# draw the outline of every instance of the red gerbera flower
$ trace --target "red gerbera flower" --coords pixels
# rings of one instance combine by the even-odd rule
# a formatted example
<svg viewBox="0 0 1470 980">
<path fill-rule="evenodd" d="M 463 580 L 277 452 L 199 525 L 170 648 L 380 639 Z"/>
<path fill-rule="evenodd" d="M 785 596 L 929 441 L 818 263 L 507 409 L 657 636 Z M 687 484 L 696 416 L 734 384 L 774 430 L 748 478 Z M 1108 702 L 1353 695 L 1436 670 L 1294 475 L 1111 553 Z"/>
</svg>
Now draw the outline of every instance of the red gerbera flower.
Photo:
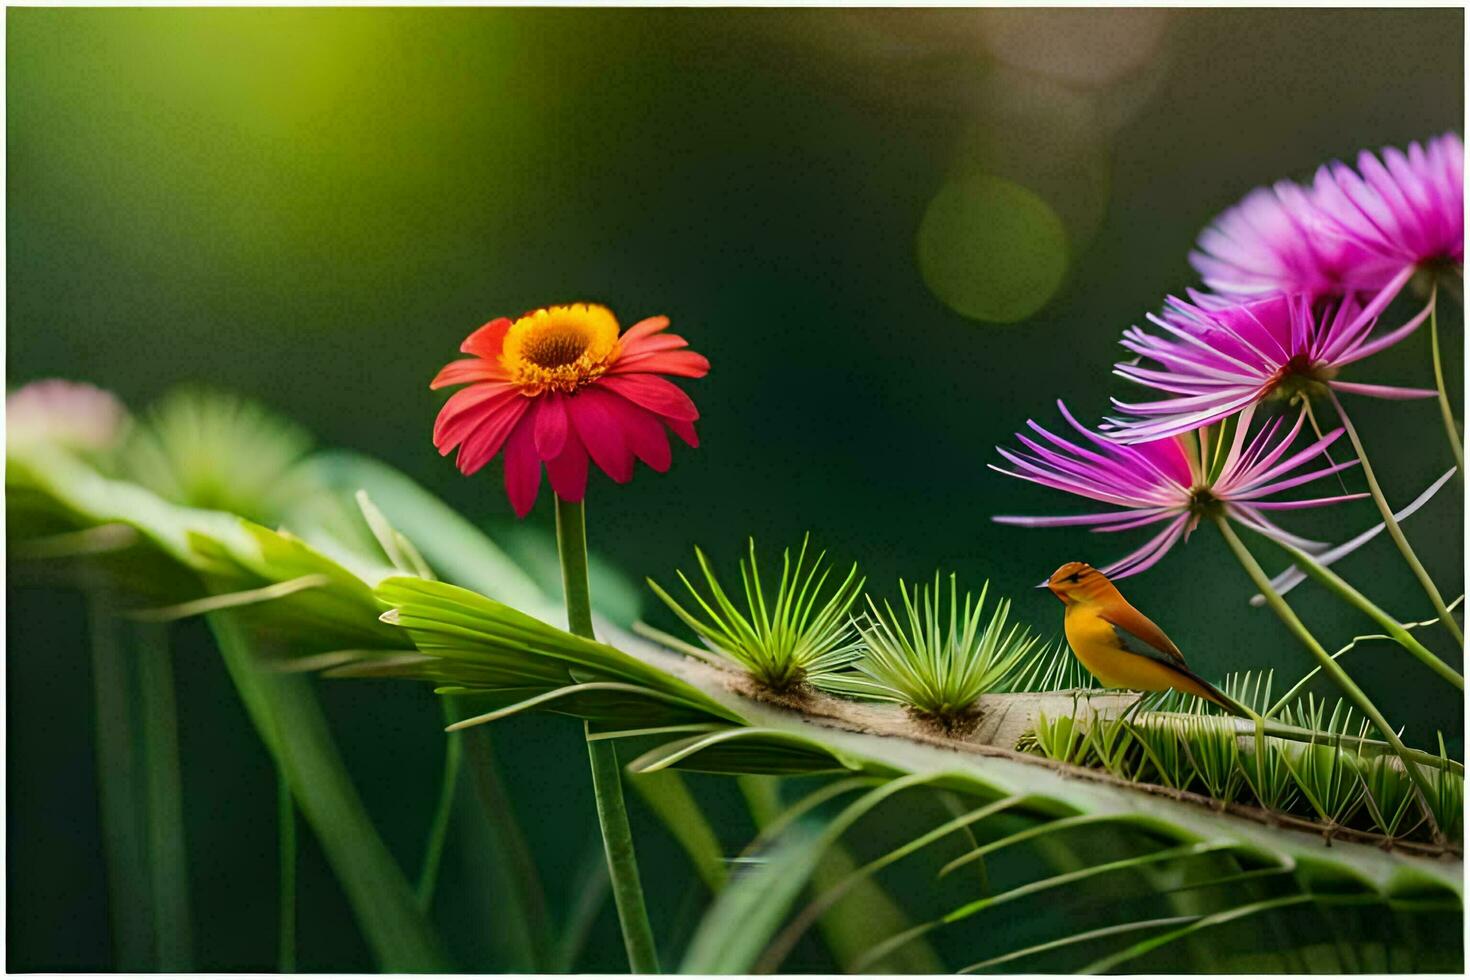
<svg viewBox="0 0 1470 980">
<path fill-rule="evenodd" d="M 543 462 L 554 493 L 565 501 L 580 502 L 585 494 L 589 458 L 620 484 L 632 478 L 635 457 L 660 473 L 666 471 L 672 460 L 665 425 L 692 447 L 698 444 L 693 424 L 699 413 L 687 395 L 663 375 L 700 378 L 710 370 L 707 358 L 688 350 L 684 338 L 662 332 L 670 325 L 666 316 L 646 318 L 622 333 L 611 310 L 595 304 L 573 304 L 536 310 L 514 321 L 499 317 L 473 332 L 459 348 L 471 357 L 446 364 L 429 387 L 469 384 L 449 398 L 437 417 L 432 440 L 443 456 L 458 447 L 457 466 L 466 476 L 477 471 L 504 449 L 506 493 L 517 516 L 526 516 L 538 496 Z"/>
</svg>

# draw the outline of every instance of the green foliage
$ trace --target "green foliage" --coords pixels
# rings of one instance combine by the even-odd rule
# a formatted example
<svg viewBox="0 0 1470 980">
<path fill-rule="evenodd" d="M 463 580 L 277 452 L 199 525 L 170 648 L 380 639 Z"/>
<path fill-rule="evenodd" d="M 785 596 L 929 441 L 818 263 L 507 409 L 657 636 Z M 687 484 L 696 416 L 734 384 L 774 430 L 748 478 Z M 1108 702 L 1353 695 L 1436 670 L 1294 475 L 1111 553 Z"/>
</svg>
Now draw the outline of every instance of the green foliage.
<svg viewBox="0 0 1470 980">
<path fill-rule="evenodd" d="M 749 544 L 749 558 L 739 563 L 745 603 L 743 612 L 722 586 L 703 552 L 696 548 L 696 556 L 711 596 L 708 601 L 680 570 L 677 574 L 704 618 L 691 614 L 653 580 L 647 583 L 675 614 L 700 636 L 714 657 L 692 646 L 686 650 L 694 655 L 734 662 L 765 688 L 782 693 L 806 684 L 821 686 L 835 673 L 858 658 L 861 650 L 848 614 L 864 582 L 854 564 L 840 583 L 824 593 L 831 569 L 823 569 L 824 551 L 807 566 L 809 534 L 803 541 L 793 563 L 790 549 L 783 550 L 782 573 L 774 589 L 762 586 L 753 539 Z"/>
<path fill-rule="evenodd" d="M 254 402 L 230 393 L 198 387 L 181 387 L 168 393 L 142 413 L 120 454 L 122 473 L 167 500 L 199 508 L 231 512 L 264 524 L 276 525 L 296 501 L 320 494 L 302 465 L 313 440 L 301 427 Z"/>
<path fill-rule="evenodd" d="M 933 588 L 915 586 L 911 593 L 900 580 L 904 615 L 900 616 L 886 600 L 881 608 L 869 597 L 869 614 L 858 622 L 864 651 L 855 672 L 835 676 L 825 687 L 846 694 L 903 704 L 913 713 L 948 730 L 961 729 L 975 718 L 975 701 L 980 695 L 1001 689 L 1040 641 L 1020 624 L 1008 624 L 1010 601 L 1002 599 L 986 618 L 987 581 L 977 599 L 967 592 L 961 606 L 955 575 L 950 576 L 947 612 L 936 572 Z"/>
<path fill-rule="evenodd" d="M 1199 792 L 1220 803 L 1253 803 L 1265 809 L 1313 821 L 1329 832 L 1344 828 L 1401 840 L 1431 837 L 1419 794 L 1396 756 L 1382 752 L 1370 754 L 1365 723 L 1354 725 L 1351 711 L 1339 703 L 1329 711 L 1326 703 L 1309 696 L 1303 703 L 1287 705 L 1284 712 L 1301 725 L 1313 724 L 1314 737 L 1304 741 L 1259 731 L 1247 722 L 1210 713 L 1141 712 L 1130 718 L 1105 718 L 1091 711 L 1052 718 L 1041 711 L 1017 748 L 1060 762 L 1099 768 L 1124 781 L 1158 784 L 1173 790 Z M 1463 796 L 1463 773 L 1441 752 L 1441 765 L 1429 771 L 1436 791 L 1426 807 L 1444 833 L 1455 840 L 1460 832 L 1459 806 Z"/>
<path fill-rule="evenodd" d="M 1079 690 L 1099 690 L 1100 686 L 1096 679 L 1085 670 L 1064 641 L 1058 640 L 1048 645 L 1039 646 L 1030 657 L 1023 659 L 1003 688 L 1009 692 L 1045 692 Z"/>
<path fill-rule="evenodd" d="M 421 531 L 404 525 L 389 496 L 369 490 L 385 519 L 377 529 L 383 555 L 338 554 L 227 515 L 174 506 L 135 485 L 102 478 L 82 465 L 40 454 L 12 465 L 13 476 L 81 531 L 116 523 L 135 529 L 139 541 L 184 566 L 212 598 L 236 605 L 210 615 L 264 740 L 283 760 L 291 784 L 384 964 L 410 970 L 438 960 L 431 933 L 422 930 L 412 891 L 388 862 L 330 754 L 305 678 L 256 670 L 263 651 L 251 638 L 276 636 L 280 655 L 352 636 L 358 647 L 340 647 L 334 670 L 429 680 L 460 695 L 479 723 L 527 710 L 554 710 L 586 719 L 598 738 L 639 740 L 634 773 L 677 769 L 724 773 L 840 774 L 830 784 L 860 796 L 831 814 L 837 795 L 793 818 L 771 820 L 759 853 L 768 858 L 745 889 L 742 875 L 721 891 L 717 917 L 697 929 L 688 960 L 709 969 L 779 968 L 783 954 L 841 893 L 903 862 L 952 869 L 936 885 L 908 886 L 899 905 L 912 925 L 886 920 L 853 970 L 898 954 L 941 930 L 964 933 L 990 961 L 1036 956 L 1058 968 L 1121 965 L 1209 929 L 1224 937 L 1234 922 L 1272 921 L 1294 909 L 1322 918 L 1351 903 L 1411 909 L 1418 925 L 1461 914 L 1461 866 L 1340 839 L 1327 849 L 1314 835 L 1250 821 L 1110 781 L 1083 780 L 1004 752 L 982 754 L 868 733 L 733 694 L 709 672 L 610 629 L 607 644 L 574 636 L 504 602 L 417 575 L 422 570 L 397 535 L 423 545 Z M 1180 785 L 1229 787 L 1223 720 L 1208 714 L 1162 718 L 1146 713 L 1129 721 L 1043 717 L 1038 736 L 1058 759 L 1104 765 L 1112 773 L 1157 780 L 1161 759 Z M 1049 902 L 1060 894 L 1077 903 L 1058 935 L 1035 935 L 1010 952 L 989 946 L 987 928 L 1031 898 Z M 1240 799 L 1279 790 L 1288 743 L 1241 730 L 1234 790 Z M 876 846 L 853 830 L 864 812 L 899 794 L 911 829 Z M 1457 967 L 1458 946 L 1407 942 L 1392 915 L 1359 928 L 1365 938 L 1419 951 L 1441 970 Z M 1288 713 L 1293 722 L 1318 726 L 1355 759 L 1361 743 L 1345 720 L 1310 702 Z M 1004 686 L 1022 690 L 1073 658 L 1039 650 Z M 854 848 L 852 871 L 821 885 L 811 858 L 842 844 Z M 1363 770 L 1361 783 L 1388 819 L 1402 798 L 1390 776 Z M 1463 795 L 1463 780 L 1446 765 L 1435 770 L 1446 827 Z M 442 534 L 440 546 L 423 547 L 424 565 L 442 571 L 454 557 L 454 534 Z M 1019 878 L 995 890 L 977 873 L 994 854 Z M 789 914 L 799 893 L 816 884 L 811 913 Z M 931 819 L 934 798 L 958 800 L 957 815 Z M 1186 915 L 1170 896 L 1197 889 Z M 1253 765 L 1264 745 L 1277 767 Z M 296 591 L 262 592 L 306 579 Z M 1412 812 L 1400 818 L 1401 835 L 1414 823 Z M 1350 819 L 1374 820 L 1365 804 Z M 391 563 L 415 575 L 392 575 Z"/>
</svg>

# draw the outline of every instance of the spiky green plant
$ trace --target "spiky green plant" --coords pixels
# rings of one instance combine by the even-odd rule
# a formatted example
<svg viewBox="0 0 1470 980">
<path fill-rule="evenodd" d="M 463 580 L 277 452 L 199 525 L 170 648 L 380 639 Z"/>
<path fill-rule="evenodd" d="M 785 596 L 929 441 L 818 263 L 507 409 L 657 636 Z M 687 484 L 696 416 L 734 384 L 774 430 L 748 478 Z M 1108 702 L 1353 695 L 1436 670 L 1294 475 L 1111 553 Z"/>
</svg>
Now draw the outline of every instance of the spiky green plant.
<svg viewBox="0 0 1470 980">
<path fill-rule="evenodd" d="M 1447 764 L 1432 771 L 1430 781 L 1433 791 L 1426 802 L 1442 833 L 1453 839 L 1459 839 L 1463 832 L 1464 812 L 1464 776 L 1453 772 Z M 1441 759 L 1449 761 L 1442 732 L 1438 737 Z"/>
<path fill-rule="evenodd" d="M 1237 734 L 1234 723 L 1216 716 L 1200 715 L 1191 718 L 1185 724 L 1181 742 L 1195 776 L 1212 799 L 1227 801 L 1235 799 L 1242 783 Z"/>
<path fill-rule="evenodd" d="M 1298 798 L 1299 791 L 1284 758 L 1283 742 L 1279 739 L 1269 738 L 1257 733 L 1250 748 L 1240 754 L 1240 765 L 1242 778 L 1260 806 L 1269 810 L 1287 811 Z"/>
<path fill-rule="evenodd" d="M 1023 625 L 1009 622 L 1010 601 L 1002 600 L 987 612 L 988 581 L 977 598 L 967 591 L 961 602 L 955 574 L 950 575 L 947 610 L 937 572 L 932 587 L 915 587 L 910 591 L 901 580 L 902 616 L 886 600 L 881 607 L 869 596 L 869 613 L 857 622 L 864 650 L 853 671 L 835 678 L 826 687 L 841 693 L 902 704 L 915 716 L 949 730 L 966 727 L 977 715 L 975 704 L 980 695 L 1003 689 L 1006 681 L 1040 641 Z"/>
<path fill-rule="evenodd" d="M 1195 779 L 1188 754 L 1183 747 L 1186 720 L 1182 718 L 1147 716 L 1147 722 L 1141 720 L 1129 723 L 1132 732 L 1142 748 L 1148 763 L 1146 780 L 1158 782 L 1173 789 L 1187 790 Z"/>
<path fill-rule="evenodd" d="M 168 500 L 190 506 L 231 512 L 274 526 L 295 503 L 317 494 L 301 464 L 313 445 L 311 437 L 301 427 L 254 402 L 231 393 L 189 386 L 172 390 L 149 407 L 132 430 L 121 454 L 124 473 L 131 479 Z"/>
<path fill-rule="evenodd" d="M 1084 730 L 1077 722 L 1075 716 L 1065 715 L 1052 719 L 1042 710 L 1037 716 L 1034 729 L 1034 747 L 1045 757 L 1053 761 L 1077 765 L 1083 764 L 1090 749 Z"/>
<path fill-rule="evenodd" d="M 1377 830 L 1388 837 L 1398 837 L 1405 828 L 1405 822 L 1414 807 L 1415 789 L 1413 782 L 1394 758 L 1387 755 L 1361 761 L 1358 774 L 1363 783 L 1363 804 Z"/>
<path fill-rule="evenodd" d="M 1096 763 L 1113 775 L 1122 779 L 1135 780 L 1145 758 L 1139 746 L 1136 737 L 1126 720 L 1119 718 L 1105 718 L 1094 714 L 1087 730 L 1087 740 L 1092 757 Z"/>
<path fill-rule="evenodd" d="M 831 567 L 824 567 L 825 550 L 807 564 L 810 535 L 806 535 L 793 561 L 791 549 L 783 550 L 781 575 L 773 590 L 762 586 L 754 539 L 749 542 L 748 560 L 739 563 L 745 603 L 743 611 L 721 584 L 703 550 L 694 549 L 711 598 L 706 599 L 681 570 L 676 573 L 704 618 L 689 611 L 650 578 L 647 584 L 671 610 L 705 642 L 707 650 L 680 642 L 679 649 L 708 661 L 735 663 L 763 687 L 775 693 L 797 693 L 803 685 L 824 686 L 827 679 L 859 657 L 861 648 L 848 614 L 864 584 L 855 562 L 840 583 L 828 589 Z"/>
<path fill-rule="evenodd" d="M 1004 691 L 1011 693 L 1026 693 L 1100 689 L 1099 683 L 1079 662 L 1065 641 L 1058 640 L 1048 645 L 1038 647 L 1032 655 L 1026 658 L 1004 684 Z"/>
</svg>

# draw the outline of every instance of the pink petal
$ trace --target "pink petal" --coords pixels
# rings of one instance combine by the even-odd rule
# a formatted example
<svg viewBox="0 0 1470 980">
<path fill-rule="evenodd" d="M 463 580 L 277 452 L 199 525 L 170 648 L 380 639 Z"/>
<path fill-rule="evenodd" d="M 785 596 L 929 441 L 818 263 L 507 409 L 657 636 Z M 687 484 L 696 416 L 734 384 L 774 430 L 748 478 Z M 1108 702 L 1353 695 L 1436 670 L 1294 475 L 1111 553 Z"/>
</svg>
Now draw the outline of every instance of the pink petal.
<svg viewBox="0 0 1470 980">
<path fill-rule="evenodd" d="M 578 436 L 593 460 L 614 482 L 623 483 L 630 481 L 633 472 L 634 456 L 623 434 L 621 413 L 617 410 L 622 401 L 594 385 L 582 389 L 567 399 L 567 408 Z"/>
<path fill-rule="evenodd" d="M 690 421 L 698 419 L 699 413 L 687 394 L 669 381 L 651 374 L 637 373 L 633 374 L 605 376 L 598 381 L 598 386 L 605 387 L 634 403 L 666 418 Z"/>
<path fill-rule="evenodd" d="M 557 392 L 549 392 L 542 395 L 537 401 L 534 436 L 538 458 L 549 461 L 562 453 L 569 427 L 564 396 Z"/>
<path fill-rule="evenodd" d="M 512 323 L 510 319 L 502 317 L 492 320 L 476 330 L 462 343 L 460 350 L 464 353 L 491 359 L 498 358 L 502 350 L 504 338 Z"/>
<path fill-rule="evenodd" d="M 557 457 L 546 462 L 546 469 L 550 484 L 558 497 L 569 502 L 580 502 L 584 499 L 588 473 L 588 454 L 574 431 L 568 431 L 561 452 Z"/>
<path fill-rule="evenodd" d="M 533 422 L 524 419 L 511 433 L 505 444 L 505 487 L 509 501 L 518 517 L 525 517 L 531 510 L 537 497 L 541 480 L 541 464 L 536 455 L 534 441 Z"/>
<path fill-rule="evenodd" d="M 506 442 L 508 437 L 514 429 L 525 428 L 529 432 L 531 425 L 520 425 L 530 406 L 529 400 L 518 396 L 496 412 L 484 418 L 464 441 L 456 458 L 457 467 L 466 475 L 472 475 L 492 459 Z"/>
<path fill-rule="evenodd" d="M 1430 389 L 1408 388 L 1337 381 L 1330 381 L 1329 386 L 1336 390 L 1348 393 L 1388 399 L 1403 400 L 1437 397 L 1437 391 Z"/>
</svg>

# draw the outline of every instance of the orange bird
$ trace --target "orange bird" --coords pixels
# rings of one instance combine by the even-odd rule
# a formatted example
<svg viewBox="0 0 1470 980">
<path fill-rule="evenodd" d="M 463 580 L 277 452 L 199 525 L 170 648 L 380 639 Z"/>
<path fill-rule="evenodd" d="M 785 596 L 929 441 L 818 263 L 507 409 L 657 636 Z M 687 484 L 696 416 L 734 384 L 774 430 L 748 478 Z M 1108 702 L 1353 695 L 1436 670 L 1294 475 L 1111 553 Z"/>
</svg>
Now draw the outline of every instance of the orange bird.
<svg viewBox="0 0 1470 980">
<path fill-rule="evenodd" d="M 1069 562 L 1053 573 L 1046 585 L 1065 605 L 1064 631 L 1072 651 L 1085 668 L 1105 687 L 1153 692 L 1169 689 L 1182 691 L 1210 701 L 1237 715 L 1248 717 L 1254 714 L 1190 670 L 1176 644 L 1154 623 L 1132 606 L 1105 575 L 1085 563 Z"/>
</svg>

